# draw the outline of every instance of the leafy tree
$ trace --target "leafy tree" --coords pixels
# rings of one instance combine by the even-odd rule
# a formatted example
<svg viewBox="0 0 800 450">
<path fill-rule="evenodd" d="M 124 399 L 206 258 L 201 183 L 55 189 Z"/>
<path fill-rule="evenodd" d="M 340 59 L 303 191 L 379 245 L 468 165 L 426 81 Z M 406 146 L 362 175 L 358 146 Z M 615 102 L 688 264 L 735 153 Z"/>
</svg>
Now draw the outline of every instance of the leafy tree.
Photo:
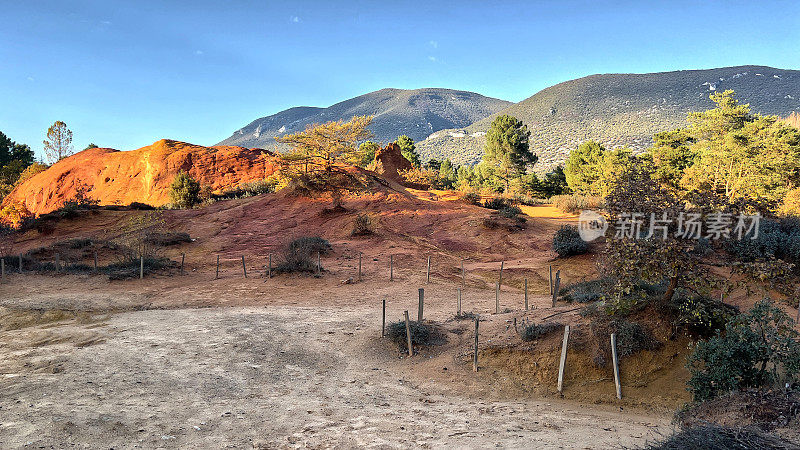
<svg viewBox="0 0 800 450">
<path fill-rule="evenodd" d="M 452 163 L 449 159 L 445 159 L 441 164 L 439 168 L 439 176 L 442 181 L 443 187 L 448 189 L 452 189 L 455 185 L 457 181 L 457 173 L 458 167 L 454 167 Z"/>
<path fill-rule="evenodd" d="M 357 165 L 361 167 L 366 167 L 375 160 L 376 153 L 380 149 L 380 145 L 372 141 L 367 141 L 360 144 L 358 148 L 358 155 L 356 158 L 358 161 Z"/>
<path fill-rule="evenodd" d="M 608 150 L 595 141 L 586 141 L 578 146 L 576 150 L 572 151 L 565 164 L 564 171 L 567 184 L 570 189 L 576 193 L 601 196 L 606 195 L 612 182 L 627 165 L 634 161 L 631 150 L 625 149 Z"/>
<path fill-rule="evenodd" d="M 525 125 L 513 116 L 501 115 L 494 119 L 486 135 L 485 153 L 482 161 L 496 169 L 495 175 L 503 180 L 508 191 L 510 180 L 526 173 L 527 167 L 536 163 L 539 158 L 530 151 L 529 144 L 530 133 Z"/>
<path fill-rule="evenodd" d="M 783 382 L 797 381 L 800 370 L 800 334 L 794 328 L 794 322 L 785 312 L 773 304 L 768 298 L 757 303 L 748 313 L 733 317 L 727 322 L 725 334 L 718 334 L 707 341 L 700 341 L 689 359 L 688 366 L 692 375 L 688 385 L 696 401 L 706 400 L 731 391 L 752 387 L 769 387 L 783 376 L 787 379 Z"/>
<path fill-rule="evenodd" d="M 417 168 L 421 167 L 420 155 L 416 151 L 415 143 L 411 138 L 406 135 L 401 135 L 396 139 L 395 143 L 399 146 L 401 150 L 401 154 L 411 163 L 413 167 Z"/>
<path fill-rule="evenodd" d="M 557 195 L 569 194 L 570 190 L 566 180 L 566 176 L 562 166 L 557 166 L 554 170 L 545 174 L 544 178 L 541 182 L 542 190 L 547 198 Z"/>
<path fill-rule="evenodd" d="M 46 156 L 51 163 L 57 162 L 64 158 L 69 156 L 73 153 L 72 140 L 72 131 L 68 129 L 66 124 L 61 121 L 57 121 L 47 130 L 47 139 L 43 141 L 44 149 Z"/>
<path fill-rule="evenodd" d="M 180 171 L 175 177 L 171 185 L 169 196 L 172 204 L 181 208 L 191 208 L 200 202 L 200 195 L 201 188 L 199 183 L 190 175 L 185 172 Z"/>
<path fill-rule="evenodd" d="M 84 148 L 84 151 L 87 150 L 95 148 L 98 148 L 97 144 L 91 143 Z"/>
<path fill-rule="evenodd" d="M 679 288 L 700 296 L 708 297 L 717 283 L 701 263 L 701 254 L 695 252 L 698 241 L 691 234 L 679 233 L 677 219 L 682 214 L 707 212 L 716 206 L 714 197 L 698 195 L 692 199 L 692 210 L 671 190 L 665 188 L 653 179 L 652 168 L 644 165 L 628 165 L 620 176 L 614 180 L 606 200 L 606 219 L 609 224 L 601 266 L 604 274 L 617 281 L 613 294 L 614 308 L 624 309 L 631 305 L 627 303 L 642 300 L 629 296 L 635 286 L 642 281 L 652 284 L 667 283 L 666 290 L 661 298 L 661 304 L 667 304 Z M 651 217 L 661 219 L 664 215 L 672 221 L 652 222 Z M 642 214 L 638 218 L 630 217 L 632 213 Z M 637 220 L 641 225 L 637 228 Z"/>
<path fill-rule="evenodd" d="M 359 149 L 361 143 L 373 136 L 367 127 L 372 121 L 372 116 L 356 116 L 346 122 L 341 120 L 307 126 L 304 131 L 275 138 L 280 142 L 289 144 L 292 148 L 291 152 L 281 156 L 282 171 L 291 179 L 296 191 L 314 195 L 325 193 L 330 194 L 335 208 L 341 208 L 343 193 L 362 185 L 355 176 L 343 169 L 339 163 L 357 164 L 365 160 L 365 156 Z M 369 146 L 362 149 L 368 152 Z"/>
<path fill-rule="evenodd" d="M 424 167 L 427 169 L 432 169 L 437 171 L 440 170 L 441 164 L 440 160 L 434 159 L 432 158 L 425 163 Z"/>
<path fill-rule="evenodd" d="M 592 193 L 593 187 L 600 178 L 600 172 L 599 167 L 602 161 L 605 148 L 595 141 L 586 141 L 578 146 L 577 149 L 572 151 L 566 161 L 564 170 L 567 183 L 571 190 L 577 193 L 587 194 Z"/>
<path fill-rule="evenodd" d="M 16 143 L 6 136 L 4 133 L 0 132 L 0 166 L 4 166 L 14 161 L 18 161 L 23 167 L 23 169 L 34 162 L 34 153 L 28 145 Z"/>
<path fill-rule="evenodd" d="M 364 160 L 364 156 L 358 153 L 359 144 L 370 138 L 373 134 L 366 128 L 372 121 L 372 116 L 356 116 L 346 122 L 342 120 L 308 125 L 304 131 L 286 135 L 274 138 L 279 142 L 287 144 L 292 147 L 292 152 L 283 157 L 286 162 L 301 163 L 305 173 L 321 169 L 330 173 L 337 162 L 345 162 L 356 164 Z"/>
<path fill-rule="evenodd" d="M 652 158 L 655 169 L 654 177 L 660 182 L 674 188 L 679 188 L 681 180 L 686 169 L 694 164 L 697 155 L 690 146 L 694 143 L 694 139 L 686 129 L 679 129 L 675 130 L 658 133 L 654 137 L 654 146 L 648 151 Z"/>
</svg>

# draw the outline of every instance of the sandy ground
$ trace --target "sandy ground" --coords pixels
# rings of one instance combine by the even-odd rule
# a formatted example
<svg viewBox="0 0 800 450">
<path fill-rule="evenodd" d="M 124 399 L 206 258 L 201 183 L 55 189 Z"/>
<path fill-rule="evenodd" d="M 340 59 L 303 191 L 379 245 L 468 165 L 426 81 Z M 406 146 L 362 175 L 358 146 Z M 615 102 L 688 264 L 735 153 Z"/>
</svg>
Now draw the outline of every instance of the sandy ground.
<svg viewBox="0 0 800 450">
<path fill-rule="evenodd" d="M 473 373 L 468 360 L 433 350 L 405 359 L 390 342 L 380 338 L 380 309 L 364 306 L 383 296 L 409 300 L 390 304 L 387 321 L 399 318 L 404 308 L 414 311 L 416 283 L 362 283 L 336 286 L 318 279 L 293 278 L 265 283 L 260 278 L 211 280 L 193 275 L 179 283 L 172 278 L 106 284 L 76 276 L 48 277 L 25 275 L 0 288 L 5 324 L 22 308 L 58 308 L 95 311 L 72 317 L 37 317 L 0 333 L 0 447 L 88 448 L 229 447 L 237 448 L 332 447 L 476 447 L 601 448 L 641 445 L 671 431 L 669 416 L 598 405 L 587 406 L 559 400 L 507 395 L 495 388 L 491 373 Z M 452 304 L 445 300 L 452 285 L 433 283 L 427 315 L 442 322 L 452 315 Z M 465 295 L 465 309 L 487 311 L 495 300 L 478 292 Z M 472 338 L 467 334 L 451 336 L 451 348 L 463 345 Z M 220 307 L 226 300 L 247 306 Z M 321 284 L 303 293 L 302 284 Z M 186 304 L 214 306 L 187 309 Z"/>
</svg>

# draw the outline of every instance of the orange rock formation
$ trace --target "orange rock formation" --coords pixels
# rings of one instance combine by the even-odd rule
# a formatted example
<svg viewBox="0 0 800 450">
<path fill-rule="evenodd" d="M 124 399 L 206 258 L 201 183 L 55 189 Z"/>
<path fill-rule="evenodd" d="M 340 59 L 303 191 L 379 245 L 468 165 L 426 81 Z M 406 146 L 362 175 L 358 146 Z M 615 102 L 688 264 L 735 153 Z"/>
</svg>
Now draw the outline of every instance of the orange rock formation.
<svg viewBox="0 0 800 450">
<path fill-rule="evenodd" d="M 275 157 L 267 150 L 228 146 L 207 147 L 171 140 L 161 140 L 151 145 L 130 151 L 122 151 L 106 148 L 89 149 L 64 159 L 19 185 L 3 200 L 3 206 L 22 203 L 31 212 L 38 214 L 50 212 L 62 206 L 65 201 L 74 197 L 77 189 L 86 185 L 88 196 L 99 201 L 101 205 L 121 204 L 126 205 L 136 201 L 159 207 L 169 202 L 169 190 L 175 175 L 180 171 L 187 172 L 202 185 L 208 185 L 214 190 L 229 188 L 244 182 L 264 179 L 277 170 Z"/>
</svg>

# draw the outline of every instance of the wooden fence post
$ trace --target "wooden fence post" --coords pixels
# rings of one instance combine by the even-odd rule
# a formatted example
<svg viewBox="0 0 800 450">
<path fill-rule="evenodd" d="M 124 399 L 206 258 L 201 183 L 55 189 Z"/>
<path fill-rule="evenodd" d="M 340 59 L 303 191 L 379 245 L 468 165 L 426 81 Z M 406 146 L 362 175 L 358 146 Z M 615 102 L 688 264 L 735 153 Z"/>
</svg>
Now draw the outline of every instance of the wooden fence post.
<svg viewBox="0 0 800 450">
<path fill-rule="evenodd" d="M 419 288 L 418 293 L 419 293 L 418 314 L 418 322 L 422 322 L 423 318 L 424 302 L 424 288 Z"/>
<path fill-rule="evenodd" d="M 181 264 L 181 275 L 185 275 L 184 265 L 185 261 L 185 253 L 182 253 Z"/>
<path fill-rule="evenodd" d="M 413 346 L 411 332 L 410 327 L 410 323 L 408 311 L 406 310 L 404 313 L 405 324 L 407 339 L 408 353 L 410 357 L 413 356 Z"/>
<path fill-rule="evenodd" d="M 556 305 L 557 300 L 560 288 L 560 268 L 556 273 L 554 285 L 552 288 L 552 306 L 555 307 Z"/>
<path fill-rule="evenodd" d="M 465 288 L 465 274 L 463 260 L 462 258 L 461 263 L 461 272 L 462 284 L 462 288 Z"/>
<path fill-rule="evenodd" d="M 361 252 L 359 252 L 358 272 L 358 281 L 361 281 L 362 279 L 362 257 L 363 253 Z"/>
<path fill-rule="evenodd" d="M 390 255 L 390 277 L 389 281 L 393 281 L 393 255 Z"/>
<path fill-rule="evenodd" d="M 247 273 L 246 268 L 245 259 L 244 255 L 241 256 L 243 269 L 244 278 L 247 278 Z"/>
<path fill-rule="evenodd" d="M 141 256 L 140 254 L 140 279 L 143 279 L 144 273 L 144 256 Z"/>
<path fill-rule="evenodd" d="M 273 254 L 269 253 L 268 258 L 268 278 L 271 278 L 272 268 L 272 255 Z"/>
<path fill-rule="evenodd" d="M 550 265 L 549 268 L 549 292 L 551 296 L 553 293 L 553 280 L 552 269 L 552 265 Z"/>
<path fill-rule="evenodd" d="M 619 370 L 617 350 L 616 343 L 616 334 L 612 332 L 611 337 L 611 344 L 613 364 L 614 375 L 616 390 L 616 395 L 618 399 L 622 399 L 621 388 L 621 384 Z"/>
<path fill-rule="evenodd" d="M 502 286 L 502 278 L 504 265 L 504 261 L 501 261 L 498 284 L 500 286 Z"/>
<path fill-rule="evenodd" d="M 23 273 L 23 257 L 21 252 L 19 255 L 19 272 L 20 274 Z"/>
<path fill-rule="evenodd" d="M 5 282 L 5 259 L 4 257 L 0 257 L 0 282 Z"/>
<path fill-rule="evenodd" d="M 499 298 L 500 284 L 498 283 L 496 283 L 495 298 L 496 296 L 496 308 L 495 313 L 498 314 L 499 312 Z"/>
<path fill-rule="evenodd" d="M 321 273 L 321 254 L 318 250 L 317 267 L 317 274 L 320 275 Z"/>
<path fill-rule="evenodd" d="M 524 280 L 524 306 L 526 312 L 528 309 L 528 280 L 526 277 Z"/>
<path fill-rule="evenodd" d="M 563 379 L 566 359 L 568 343 L 570 331 L 569 325 L 565 325 L 561 354 L 559 366 L 558 381 L 558 392 L 562 394 L 563 388 Z"/>
<path fill-rule="evenodd" d="M 97 250 L 94 250 L 94 271 L 97 272 L 98 270 L 98 254 Z"/>
<path fill-rule="evenodd" d="M 473 371 L 478 372 L 478 343 L 479 319 L 477 315 L 474 319 L 474 344 L 473 367 Z"/>
<path fill-rule="evenodd" d="M 462 293 L 461 288 L 457 288 L 457 316 L 461 317 L 462 307 L 461 308 Z"/>
<path fill-rule="evenodd" d="M 219 269 L 220 257 L 221 256 L 217 255 L 216 268 L 216 272 L 215 279 L 218 279 L 219 277 Z"/>
<path fill-rule="evenodd" d="M 56 253 L 55 258 L 55 265 L 56 273 L 59 273 L 60 271 L 60 254 Z"/>
<path fill-rule="evenodd" d="M 385 337 L 385 331 L 386 311 L 386 299 L 382 299 L 382 330 L 381 337 Z"/>
<path fill-rule="evenodd" d="M 431 283 L 430 282 L 430 276 L 431 260 L 431 256 L 428 256 L 427 259 L 426 281 L 427 284 Z"/>
</svg>

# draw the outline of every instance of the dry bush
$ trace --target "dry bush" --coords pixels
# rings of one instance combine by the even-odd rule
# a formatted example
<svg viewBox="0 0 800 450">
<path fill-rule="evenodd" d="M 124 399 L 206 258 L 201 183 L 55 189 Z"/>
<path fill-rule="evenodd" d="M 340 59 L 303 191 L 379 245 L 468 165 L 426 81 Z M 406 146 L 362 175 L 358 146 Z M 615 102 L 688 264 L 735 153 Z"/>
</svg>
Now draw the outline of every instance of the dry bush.
<svg viewBox="0 0 800 450">
<path fill-rule="evenodd" d="M 300 237 L 287 244 L 282 253 L 282 259 L 273 271 L 276 273 L 311 272 L 316 272 L 317 268 L 317 263 L 316 258 L 317 254 L 323 255 L 331 252 L 331 246 L 328 241 L 320 237 Z"/>
<path fill-rule="evenodd" d="M 563 195 L 553 196 L 551 199 L 553 205 L 563 212 L 573 214 L 581 212 L 579 211 L 588 209 L 595 210 L 602 209 L 605 204 L 605 200 L 601 197 L 576 194 L 569 195 Z"/>
<path fill-rule="evenodd" d="M 412 346 L 442 345 L 445 340 L 443 333 L 435 327 L 436 326 L 429 322 L 409 321 L 409 327 L 411 332 L 412 342 Z M 404 319 L 387 325 L 385 335 L 387 337 L 396 344 L 401 351 L 408 351 L 406 330 Z"/>
<path fill-rule="evenodd" d="M 370 235 L 374 233 L 374 227 L 373 222 L 371 218 L 368 214 L 359 214 L 356 218 L 354 222 L 353 229 L 351 233 L 354 236 L 361 236 Z"/>
<path fill-rule="evenodd" d="M 738 426 L 730 427 L 722 427 L 714 425 L 703 425 L 697 427 L 686 429 L 676 433 L 659 443 L 649 445 L 646 449 L 657 450 L 718 450 L 741 449 L 745 450 L 752 449 L 798 449 L 797 445 L 780 437 L 768 434 L 754 428 L 743 428 Z"/>
</svg>

